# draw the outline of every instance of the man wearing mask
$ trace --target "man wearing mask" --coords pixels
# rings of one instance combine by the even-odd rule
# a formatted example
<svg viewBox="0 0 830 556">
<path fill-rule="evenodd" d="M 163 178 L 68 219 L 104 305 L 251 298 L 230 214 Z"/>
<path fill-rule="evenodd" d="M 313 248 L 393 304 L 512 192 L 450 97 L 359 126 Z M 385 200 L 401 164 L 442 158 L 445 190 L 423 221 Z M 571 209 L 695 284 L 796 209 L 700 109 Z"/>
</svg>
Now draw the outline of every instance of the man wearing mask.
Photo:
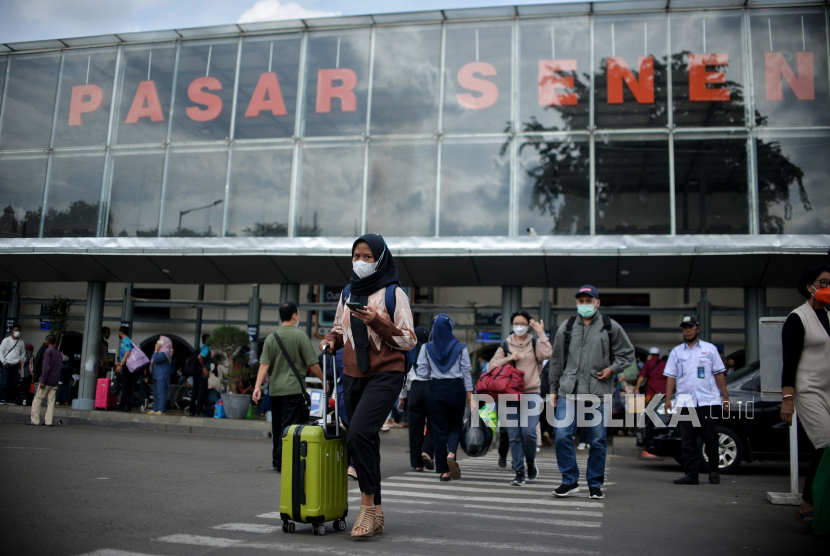
<svg viewBox="0 0 830 556">
<path fill-rule="evenodd" d="M 689 416 L 693 411 L 700 426 L 686 419 L 681 418 L 678 423 L 681 434 L 685 475 L 673 482 L 682 485 L 698 485 L 698 460 L 700 452 L 697 441 L 698 436 L 702 437 L 710 467 L 709 483 L 719 484 L 720 480 L 718 469 L 719 455 L 718 437 L 714 418 L 721 414 L 721 405 L 727 414 L 729 410 L 729 402 L 724 373 L 725 367 L 715 346 L 699 339 L 700 326 L 697 316 L 685 316 L 680 325 L 685 342 L 674 348 L 670 354 L 663 373 L 667 378 L 665 407 L 667 412 L 673 407 L 672 396 L 677 387 L 677 404 L 681 417 Z"/>
<path fill-rule="evenodd" d="M 555 446 L 558 464 L 562 477 L 562 485 L 552 492 L 557 497 L 568 496 L 579 491 L 578 478 L 579 472 L 576 460 L 573 436 L 577 426 L 577 417 L 583 413 L 574 406 L 588 402 L 578 399 L 580 395 L 588 394 L 601 397 L 602 402 L 592 407 L 599 419 L 594 418 L 591 422 L 578 424 L 588 429 L 589 453 L 586 475 L 590 498 L 601 499 L 606 456 L 606 433 L 605 398 L 609 400 L 613 390 L 612 377 L 633 364 L 635 357 L 635 350 L 623 329 L 616 321 L 599 313 L 600 299 L 596 288 L 586 284 L 576 292 L 577 313 L 558 328 L 549 365 L 551 394 L 550 401 L 555 407 Z"/>
<path fill-rule="evenodd" d="M 2 396 L 0 396 L 0 404 L 15 405 L 15 390 L 17 386 L 20 373 L 20 365 L 25 355 L 25 343 L 20 338 L 20 326 L 15 326 L 12 330 L 12 334 L 4 339 L 0 344 L 0 363 L 2 366 Z"/>
</svg>

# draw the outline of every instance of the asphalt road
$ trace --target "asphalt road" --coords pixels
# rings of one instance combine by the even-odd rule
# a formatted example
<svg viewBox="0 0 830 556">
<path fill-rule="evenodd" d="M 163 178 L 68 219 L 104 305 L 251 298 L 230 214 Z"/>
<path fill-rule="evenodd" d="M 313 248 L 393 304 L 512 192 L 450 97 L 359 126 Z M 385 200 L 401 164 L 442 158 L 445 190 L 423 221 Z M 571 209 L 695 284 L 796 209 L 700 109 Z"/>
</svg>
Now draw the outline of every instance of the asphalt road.
<svg viewBox="0 0 830 556">
<path fill-rule="evenodd" d="M 285 534 L 277 517 L 279 476 L 270 469 L 270 440 L 124 431 L 76 427 L 37 428 L 14 424 L 0 424 L 0 473 L 3 479 L 0 554 L 89 556 L 305 554 L 379 555 L 383 554 L 487 556 L 509 552 L 625 555 L 826 554 L 830 543 L 807 535 L 793 518 L 793 507 L 773 506 L 766 501 L 765 492 L 786 490 L 788 479 L 786 464 L 755 464 L 744 467 L 739 475 L 725 476 L 721 485 L 677 486 L 671 483 L 682 471 L 673 461 L 647 463 L 621 456 L 609 456 L 604 500 L 589 500 L 586 493 L 567 499 L 554 499 L 549 492 L 560 483 L 552 448 L 540 453 L 540 478 L 524 487 L 509 487 L 511 474 L 496 467 L 495 455 L 460 461 L 462 481 L 440 484 L 434 474 L 416 474 L 409 468 L 406 447 L 383 448 L 385 534 L 370 539 L 352 540 L 346 532 L 312 536 L 310 525 L 298 525 L 296 534 Z M 358 493 L 350 492 L 349 530 L 357 513 Z M 579 452 L 583 481 L 585 452 Z"/>
</svg>

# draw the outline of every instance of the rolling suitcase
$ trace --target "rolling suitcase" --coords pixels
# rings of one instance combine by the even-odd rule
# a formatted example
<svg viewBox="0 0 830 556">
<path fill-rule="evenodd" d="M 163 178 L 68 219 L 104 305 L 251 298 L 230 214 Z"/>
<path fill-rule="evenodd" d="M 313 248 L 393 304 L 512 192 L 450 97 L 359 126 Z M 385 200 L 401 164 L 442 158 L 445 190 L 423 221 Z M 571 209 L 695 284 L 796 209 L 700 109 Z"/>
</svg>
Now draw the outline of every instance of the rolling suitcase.
<svg viewBox="0 0 830 556">
<path fill-rule="evenodd" d="M 345 430 L 339 422 L 339 412 L 335 403 L 334 422 L 327 425 L 325 416 L 322 424 L 300 425 L 291 425 L 284 430 L 282 438 L 282 465 L 280 503 L 280 516 L 283 521 L 283 532 L 295 532 L 295 522 L 311 523 L 314 535 L 325 535 L 325 522 L 332 521 L 335 532 L 346 530 L 345 518 L 348 513 L 348 488 L 347 479 L 348 457 L 345 439 Z M 328 357 L 323 356 L 323 373 L 325 377 Z"/>
<path fill-rule="evenodd" d="M 95 403 L 95 409 L 111 410 L 115 408 L 117 404 L 117 396 L 111 393 L 111 379 L 107 378 L 97 380 Z"/>
</svg>

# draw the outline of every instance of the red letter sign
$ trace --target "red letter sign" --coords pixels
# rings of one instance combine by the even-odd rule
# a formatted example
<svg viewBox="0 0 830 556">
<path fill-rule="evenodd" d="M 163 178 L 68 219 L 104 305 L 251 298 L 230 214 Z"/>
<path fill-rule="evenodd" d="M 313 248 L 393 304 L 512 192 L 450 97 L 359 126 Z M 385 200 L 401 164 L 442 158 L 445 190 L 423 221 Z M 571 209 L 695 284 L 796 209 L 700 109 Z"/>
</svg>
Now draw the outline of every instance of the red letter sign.
<svg viewBox="0 0 830 556">
<path fill-rule="evenodd" d="M 729 54 L 721 54 L 689 54 L 689 90 L 690 101 L 726 101 L 730 100 L 731 91 L 726 88 L 708 89 L 707 84 L 721 84 L 726 82 L 725 71 L 706 72 L 706 66 L 729 66 Z"/>
<path fill-rule="evenodd" d="M 559 76 L 558 72 L 575 72 L 577 68 L 577 59 L 561 59 L 559 60 L 539 60 L 538 73 L 539 78 L 538 93 L 538 102 L 540 106 L 576 105 L 578 101 L 577 93 L 557 93 L 556 89 L 574 88 L 574 78 Z"/>
<path fill-rule="evenodd" d="M 159 122 L 164 120 L 154 81 L 143 81 L 139 85 L 132 104 L 125 122 L 127 124 L 133 124 L 138 122 L 140 118 L 149 117 L 152 122 Z"/>
<path fill-rule="evenodd" d="M 463 107 L 471 109 L 485 109 L 495 104 L 498 98 L 498 86 L 494 83 L 474 76 L 477 74 L 484 76 L 496 76 L 497 72 L 494 66 L 485 62 L 471 62 L 461 67 L 458 72 L 457 79 L 460 86 L 473 91 L 481 93 L 481 96 L 474 96 L 468 93 L 458 94 L 456 95 L 459 102 Z"/>
<path fill-rule="evenodd" d="M 194 80 L 190 85 L 188 89 L 188 97 L 193 102 L 205 106 L 205 108 L 193 107 L 188 107 L 186 110 L 187 115 L 193 120 L 199 122 L 206 122 L 216 119 L 222 113 L 223 105 L 221 98 L 217 96 L 203 91 L 203 89 L 207 89 L 211 91 L 222 90 L 221 83 L 215 77 L 202 77 Z"/>
<path fill-rule="evenodd" d="M 96 85 L 82 85 L 78 86 L 74 86 L 72 90 L 68 126 L 78 126 L 82 125 L 82 114 L 92 112 L 98 109 L 102 105 L 103 96 L 101 88 Z"/>
<path fill-rule="evenodd" d="M 813 52 L 797 52 L 797 59 L 799 77 L 795 76 L 781 53 L 765 53 L 766 100 L 783 100 L 783 95 L 781 77 L 783 75 L 798 100 L 815 100 Z"/>
<path fill-rule="evenodd" d="M 640 81 L 636 79 L 633 73 L 628 67 L 623 58 L 619 57 L 608 57 L 607 62 L 607 92 L 609 104 L 623 104 L 623 80 L 627 84 L 639 104 L 654 104 L 654 61 L 652 56 L 638 58 Z"/>
<path fill-rule="evenodd" d="M 357 83 L 357 76 L 353 70 L 345 68 L 338 69 L 322 69 L 318 71 L 318 83 L 316 105 L 316 113 L 331 113 L 331 102 L 332 98 L 339 98 L 341 102 L 341 112 L 352 112 L 356 111 L 356 96 L 352 91 Z M 341 81 L 340 85 L 334 87 L 333 82 L 336 80 Z"/>
<path fill-rule="evenodd" d="M 262 111 L 269 111 L 275 116 L 281 116 L 287 114 L 278 81 L 276 73 L 263 73 L 261 75 L 250 102 L 245 113 L 245 117 L 259 117 Z"/>
</svg>

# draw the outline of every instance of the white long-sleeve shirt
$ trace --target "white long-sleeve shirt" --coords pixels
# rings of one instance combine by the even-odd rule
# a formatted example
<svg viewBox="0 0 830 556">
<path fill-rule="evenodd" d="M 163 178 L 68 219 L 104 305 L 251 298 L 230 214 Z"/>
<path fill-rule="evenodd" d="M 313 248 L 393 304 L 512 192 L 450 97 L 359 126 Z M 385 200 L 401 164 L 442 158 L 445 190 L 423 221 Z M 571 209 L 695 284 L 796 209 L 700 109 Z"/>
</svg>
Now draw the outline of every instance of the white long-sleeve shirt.
<svg viewBox="0 0 830 556">
<path fill-rule="evenodd" d="M 4 339 L 0 344 L 0 364 L 16 365 L 22 361 L 25 355 L 25 343 L 20 337 L 16 338 L 9 336 Z"/>
</svg>

